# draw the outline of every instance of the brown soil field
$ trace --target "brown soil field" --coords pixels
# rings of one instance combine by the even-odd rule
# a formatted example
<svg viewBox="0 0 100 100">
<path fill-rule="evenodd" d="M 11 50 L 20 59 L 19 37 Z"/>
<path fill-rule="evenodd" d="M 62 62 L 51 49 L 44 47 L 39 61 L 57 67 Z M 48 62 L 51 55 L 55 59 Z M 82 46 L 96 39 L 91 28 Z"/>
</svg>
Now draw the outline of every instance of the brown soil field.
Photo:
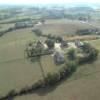
<svg viewBox="0 0 100 100">
<path fill-rule="evenodd" d="M 45 34 L 49 34 L 58 35 L 62 35 L 60 36 L 65 35 L 75 34 L 77 30 L 82 29 L 95 28 L 95 26 L 90 25 L 90 24 L 77 21 L 72 21 L 68 20 L 70 21 L 67 20 L 58 22 L 59 21 L 51 21 L 53 20 L 49 21 L 45 22 L 47 23 L 34 27 L 39 29 Z"/>
</svg>

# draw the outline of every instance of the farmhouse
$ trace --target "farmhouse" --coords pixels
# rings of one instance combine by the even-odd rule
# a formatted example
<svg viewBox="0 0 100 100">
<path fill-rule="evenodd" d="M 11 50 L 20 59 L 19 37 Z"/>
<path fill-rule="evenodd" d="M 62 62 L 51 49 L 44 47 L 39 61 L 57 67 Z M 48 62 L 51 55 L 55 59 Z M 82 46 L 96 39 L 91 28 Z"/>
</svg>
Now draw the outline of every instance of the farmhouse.
<svg viewBox="0 0 100 100">
<path fill-rule="evenodd" d="M 65 60 L 64 56 L 65 55 L 61 52 L 56 51 L 54 54 L 54 60 L 55 64 L 63 64 Z"/>
<path fill-rule="evenodd" d="M 54 49 L 57 50 L 61 50 L 61 43 L 54 43 Z"/>
</svg>

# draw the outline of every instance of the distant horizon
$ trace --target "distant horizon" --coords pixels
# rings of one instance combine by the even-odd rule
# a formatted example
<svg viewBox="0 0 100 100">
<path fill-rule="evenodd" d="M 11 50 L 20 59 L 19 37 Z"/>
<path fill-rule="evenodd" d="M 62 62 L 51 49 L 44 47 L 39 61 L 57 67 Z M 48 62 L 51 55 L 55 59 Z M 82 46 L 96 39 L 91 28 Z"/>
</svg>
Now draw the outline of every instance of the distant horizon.
<svg viewBox="0 0 100 100">
<path fill-rule="evenodd" d="M 32 1 L 26 0 L 19 0 L 21 1 L 17 0 L 5 0 L 7 1 L 0 0 L 0 7 L 4 7 L 5 9 L 5 7 L 14 6 L 27 6 L 25 7 L 29 6 L 27 7 L 31 6 L 29 7 L 34 6 L 44 7 L 45 5 L 45 7 L 48 6 L 46 7 L 53 6 L 59 6 L 68 8 L 73 7 L 91 7 L 95 9 L 96 9 L 100 8 L 100 1 L 98 0 L 66 0 L 68 1 L 64 0 L 63 1 L 61 0 L 30 0 Z"/>
<path fill-rule="evenodd" d="M 31 4 L 36 5 L 42 4 L 40 5 L 46 5 L 51 4 L 49 5 L 53 4 L 57 4 L 60 5 L 64 4 L 68 5 L 69 4 L 77 4 L 75 5 L 79 4 L 77 5 L 88 4 L 86 5 L 91 4 L 97 5 L 95 4 L 99 5 L 98 4 L 100 5 L 100 0 L 0 0 L 0 5 L 6 5 L 4 4 L 9 5 L 33 5 Z"/>
<path fill-rule="evenodd" d="M 50 3 L 46 4 L 42 3 L 35 4 L 37 3 L 29 4 L 14 4 L 10 3 L 12 4 L 8 3 L 0 3 L 1 8 L 2 7 L 9 6 L 42 6 L 40 7 L 45 6 L 61 6 L 62 8 L 62 6 L 67 8 L 74 7 L 89 7 L 96 8 L 100 8 L 100 3 L 87 3 L 89 4 L 85 3 L 70 3 L 64 4 L 66 3 L 62 4 L 64 3 L 58 4 L 60 3 L 56 4 L 58 3 Z"/>
</svg>

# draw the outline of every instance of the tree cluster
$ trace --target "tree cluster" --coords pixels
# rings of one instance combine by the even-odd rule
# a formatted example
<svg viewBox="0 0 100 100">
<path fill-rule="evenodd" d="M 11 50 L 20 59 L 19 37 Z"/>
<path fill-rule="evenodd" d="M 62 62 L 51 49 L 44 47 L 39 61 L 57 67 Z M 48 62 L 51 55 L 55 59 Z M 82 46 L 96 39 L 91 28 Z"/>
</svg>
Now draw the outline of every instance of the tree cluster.
<svg viewBox="0 0 100 100">
<path fill-rule="evenodd" d="M 98 56 L 99 53 L 100 52 L 88 43 L 85 43 L 83 47 L 80 49 L 84 52 L 83 53 L 84 56 L 79 58 L 79 63 L 82 64 L 89 62 L 92 62 L 96 60 Z"/>
</svg>

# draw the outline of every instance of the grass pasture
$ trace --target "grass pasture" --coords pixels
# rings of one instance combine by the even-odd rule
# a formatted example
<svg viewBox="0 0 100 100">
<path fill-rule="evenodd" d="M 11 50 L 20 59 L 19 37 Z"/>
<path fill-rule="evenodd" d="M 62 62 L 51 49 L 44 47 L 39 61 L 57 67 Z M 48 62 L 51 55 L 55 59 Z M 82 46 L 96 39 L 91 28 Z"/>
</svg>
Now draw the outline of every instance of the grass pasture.
<svg viewBox="0 0 100 100">
<path fill-rule="evenodd" d="M 14 89 L 18 90 L 23 87 L 32 85 L 35 82 L 39 79 L 42 78 L 41 71 L 40 66 L 39 68 L 39 63 L 37 62 L 32 63 L 32 62 L 25 58 L 25 52 L 24 52 L 27 42 L 32 41 L 40 39 L 34 35 L 31 30 L 33 29 L 31 28 L 27 28 L 25 29 L 21 29 L 10 32 L 4 35 L 0 38 L 0 95 L 5 95 L 9 90 Z M 52 100 L 95 100 L 93 99 L 99 100 L 100 98 L 99 93 L 100 95 L 100 77 L 99 79 L 100 71 L 100 55 L 98 59 L 96 62 L 95 62 L 91 64 L 87 64 L 79 67 L 77 71 L 67 80 L 65 81 L 57 87 L 51 90 L 37 91 L 37 93 L 20 97 L 15 98 L 14 100 Z M 68 34 L 75 33 L 76 29 L 91 27 L 91 25 L 88 25 L 84 23 L 73 21 L 68 21 L 64 19 L 65 20 L 49 20 L 42 26 L 37 27 L 40 28 L 45 34 L 49 34 L 50 33 L 54 35 L 54 34 L 66 36 L 64 35 Z M 62 67 L 63 66 L 56 66 L 53 61 L 52 56 L 43 56 L 41 59 L 41 63 L 45 72 L 46 75 L 47 73 L 48 72 L 52 72 Z M 97 40 L 90 41 L 91 44 L 96 47 L 100 52 L 100 41 L 99 39 Z"/>
<path fill-rule="evenodd" d="M 35 80 L 37 80 L 41 76 L 39 72 L 39 68 L 37 63 L 32 64 L 31 62 L 24 58 L 24 52 L 26 43 L 32 40 L 36 40 L 36 37 L 32 34 L 30 29 L 21 29 L 19 30 L 15 30 L 17 31 L 10 32 L 6 34 L 2 37 L 0 39 L 0 95 L 3 94 L 8 93 L 6 92 L 10 90 L 11 89 L 15 88 L 17 89 L 22 87 L 28 84 L 29 83 L 33 83 L 32 79 Z M 37 73 L 38 71 L 38 75 Z"/>
<path fill-rule="evenodd" d="M 96 100 L 94 99 L 99 100 L 100 98 L 100 77 L 99 79 L 100 73 L 100 55 L 98 59 L 96 62 L 95 62 L 91 64 L 87 64 L 79 67 L 77 71 L 67 80 L 61 83 L 58 87 L 48 90 L 40 91 L 35 92 L 37 93 L 32 94 L 19 97 L 18 97 L 13 100 L 33 100 L 34 97 L 34 100 L 52 100 L 50 99 L 55 100 Z M 92 45 L 96 47 L 100 52 L 100 44 L 99 46 L 100 40 L 94 40 L 89 42 L 93 44 Z"/>
<path fill-rule="evenodd" d="M 73 34 L 72 35 L 76 33 L 77 30 L 82 29 L 94 28 L 96 26 L 93 26 L 87 23 L 82 23 L 84 22 L 70 20 L 64 19 L 60 20 L 47 20 L 45 24 L 35 27 L 43 31 L 44 34 L 61 35 L 60 36 L 64 35 L 63 36 L 69 35 Z"/>
<path fill-rule="evenodd" d="M 16 30 L 12 32 L 10 32 L 6 34 L 0 38 L 0 95 L 4 95 L 9 91 L 12 89 L 14 89 L 18 90 L 22 88 L 23 87 L 31 85 L 38 80 L 42 78 L 41 71 L 39 64 L 37 61 L 32 63 L 31 61 L 27 59 L 24 52 L 26 44 L 30 41 L 38 40 L 38 38 L 31 32 L 32 28 L 25 28 L 27 29 L 22 29 Z M 44 69 L 45 73 L 45 74 L 49 71 L 51 72 L 57 69 L 57 65 L 56 67 L 53 61 L 52 56 L 46 56 L 41 58 L 41 63 Z"/>
<path fill-rule="evenodd" d="M 58 87 L 54 90 L 49 91 L 45 90 L 44 90 L 43 94 L 41 91 L 37 91 L 37 93 L 33 94 L 20 97 L 15 98 L 15 100 L 34 100 L 32 99 L 37 100 L 52 100 L 50 99 L 55 100 L 96 100 L 94 99 L 99 100 L 100 96 L 99 94 L 100 92 L 100 77 L 99 79 L 100 73 L 98 73 L 90 76 L 85 77 L 81 79 L 69 82 L 65 82 Z"/>
</svg>

